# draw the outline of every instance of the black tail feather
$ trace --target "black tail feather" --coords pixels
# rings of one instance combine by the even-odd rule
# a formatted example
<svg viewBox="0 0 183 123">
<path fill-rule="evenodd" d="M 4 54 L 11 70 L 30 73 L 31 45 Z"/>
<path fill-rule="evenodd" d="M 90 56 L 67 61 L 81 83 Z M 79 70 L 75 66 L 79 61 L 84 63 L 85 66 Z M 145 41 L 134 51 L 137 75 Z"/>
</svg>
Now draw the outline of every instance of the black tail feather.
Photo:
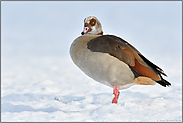
<svg viewBox="0 0 183 123">
<path fill-rule="evenodd" d="M 157 83 L 165 87 L 167 86 L 171 86 L 171 82 L 170 84 L 167 80 L 163 79 L 163 78 L 160 73 L 159 75 L 161 79 L 160 81 L 156 81 Z"/>
<path fill-rule="evenodd" d="M 163 79 L 159 81 L 156 81 L 157 83 L 165 87 L 167 86 L 171 86 L 171 83 L 170 83 L 164 79 Z"/>
<path fill-rule="evenodd" d="M 161 68 L 154 64 L 142 55 L 141 54 L 137 54 L 145 61 L 143 62 L 146 62 L 149 66 L 156 74 L 160 74 L 160 73 L 165 76 L 167 76 Z"/>
<path fill-rule="evenodd" d="M 162 78 L 161 74 L 165 76 L 167 76 L 162 69 L 158 67 L 158 66 L 154 64 L 143 56 L 144 55 L 139 54 L 139 55 L 144 61 L 144 63 L 145 61 L 148 65 L 156 74 L 160 76 L 161 80 L 157 81 L 156 82 L 161 85 L 165 87 L 166 87 L 171 85 L 172 84 L 167 81 L 168 80 L 163 79 L 163 76 Z"/>
</svg>

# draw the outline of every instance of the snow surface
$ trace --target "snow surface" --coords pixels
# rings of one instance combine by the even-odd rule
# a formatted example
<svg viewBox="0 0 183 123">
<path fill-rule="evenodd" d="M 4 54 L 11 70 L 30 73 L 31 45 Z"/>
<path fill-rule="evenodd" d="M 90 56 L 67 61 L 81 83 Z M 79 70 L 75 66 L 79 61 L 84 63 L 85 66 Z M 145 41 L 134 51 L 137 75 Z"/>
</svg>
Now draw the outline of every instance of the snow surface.
<svg viewBox="0 0 183 123">
<path fill-rule="evenodd" d="M 27 57 L 23 60 L 17 56 L 12 61 L 2 62 L 2 66 L 1 105 L 1 120 L 4 121 L 43 121 L 47 122 L 62 121 L 138 121 L 149 121 L 153 122 L 160 121 L 175 121 L 179 122 L 182 121 L 182 95 L 181 80 L 180 76 L 169 77 L 169 81 L 171 81 L 172 85 L 171 87 L 163 87 L 158 84 L 151 86 L 136 85 L 131 87 L 128 89 L 120 91 L 120 95 L 118 100 L 118 104 L 112 104 L 113 92 L 112 88 L 101 84 L 91 79 L 76 67 L 68 55 L 62 58 L 58 57 Z"/>
</svg>

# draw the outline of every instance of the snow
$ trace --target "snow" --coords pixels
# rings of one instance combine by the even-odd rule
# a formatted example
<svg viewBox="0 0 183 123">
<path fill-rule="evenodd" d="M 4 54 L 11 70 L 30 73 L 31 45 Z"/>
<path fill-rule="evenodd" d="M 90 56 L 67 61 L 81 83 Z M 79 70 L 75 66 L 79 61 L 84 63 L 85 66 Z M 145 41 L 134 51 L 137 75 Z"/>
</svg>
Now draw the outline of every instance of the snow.
<svg viewBox="0 0 183 123">
<path fill-rule="evenodd" d="M 111 121 L 109 122 L 120 121 L 130 122 L 137 121 L 149 121 L 153 122 L 160 121 L 175 121 L 179 122 L 182 121 L 182 87 L 180 75 L 176 80 L 174 77 L 169 77 L 168 81 L 171 81 L 172 85 L 171 87 L 163 87 L 158 84 L 151 86 L 136 85 L 124 90 L 120 91 L 120 95 L 118 100 L 118 104 L 112 104 L 113 92 L 112 88 L 109 87 L 96 82 L 87 76 L 75 66 L 69 56 L 61 57 L 53 57 L 25 57 L 23 61 L 21 57 L 14 58 L 12 61 L 2 62 L 2 82 L 1 89 L 2 87 L 1 96 L 1 117 L 3 122 L 19 122 L 26 121 L 32 122 L 36 121 L 38 122 L 75 121 Z"/>
</svg>

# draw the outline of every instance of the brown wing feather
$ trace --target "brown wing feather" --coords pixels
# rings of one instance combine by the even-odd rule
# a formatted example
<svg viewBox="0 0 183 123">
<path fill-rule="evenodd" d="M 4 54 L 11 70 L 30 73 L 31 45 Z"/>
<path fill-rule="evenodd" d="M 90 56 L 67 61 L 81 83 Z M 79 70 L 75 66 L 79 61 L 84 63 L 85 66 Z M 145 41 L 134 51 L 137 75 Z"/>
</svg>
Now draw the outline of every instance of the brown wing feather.
<svg viewBox="0 0 183 123">
<path fill-rule="evenodd" d="M 145 62 L 144 61 L 139 55 L 139 54 L 142 55 L 140 52 L 127 42 L 120 38 L 112 35 L 105 35 L 101 36 L 91 40 L 87 43 L 88 49 L 89 49 L 94 52 L 99 52 L 108 53 L 113 56 L 126 63 L 127 64 L 141 76 L 149 77 L 150 78 L 157 81 L 162 79 L 158 76 L 157 72 L 154 72 L 149 65 Z"/>
</svg>

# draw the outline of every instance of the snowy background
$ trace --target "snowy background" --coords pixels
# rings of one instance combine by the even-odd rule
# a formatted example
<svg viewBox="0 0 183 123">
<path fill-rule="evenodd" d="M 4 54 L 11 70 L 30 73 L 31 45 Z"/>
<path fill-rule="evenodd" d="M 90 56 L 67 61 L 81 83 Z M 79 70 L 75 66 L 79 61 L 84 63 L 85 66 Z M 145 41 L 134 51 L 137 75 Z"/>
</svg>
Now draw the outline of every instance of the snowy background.
<svg viewBox="0 0 183 123">
<path fill-rule="evenodd" d="M 140 1 L 134 2 L 121 1 L 115 2 L 64 2 L 60 1 L 56 2 L 35 2 L 27 1 L 21 2 L 3 1 L 1 4 L 1 93 L 1 121 L 87 121 L 156 121 L 182 121 L 182 28 L 182 9 L 181 2 L 155 2 L 144 2 Z M 73 40 L 78 37 L 83 29 L 83 22 L 84 18 L 91 15 L 96 16 L 102 23 L 104 34 L 114 34 L 121 37 L 126 40 L 134 46 L 150 60 L 164 70 L 168 77 L 163 77 L 171 82 L 172 86 L 166 88 L 157 84 L 153 86 L 149 86 L 137 85 L 121 91 L 117 105 L 111 103 L 113 96 L 113 89 L 107 86 L 101 84 L 93 80 L 84 74 L 72 61 L 69 54 L 69 49 Z"/>
</svg>

